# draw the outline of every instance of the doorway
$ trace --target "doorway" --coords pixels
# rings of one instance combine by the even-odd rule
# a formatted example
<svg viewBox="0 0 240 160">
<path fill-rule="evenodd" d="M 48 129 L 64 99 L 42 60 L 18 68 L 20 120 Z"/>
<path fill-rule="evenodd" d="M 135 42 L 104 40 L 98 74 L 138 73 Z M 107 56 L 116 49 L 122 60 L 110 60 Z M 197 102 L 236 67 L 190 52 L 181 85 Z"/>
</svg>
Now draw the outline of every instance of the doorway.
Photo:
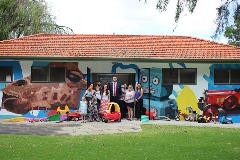
<svg viewBox="0 0 240 160">
<path fill-rule="evenodd" d="M 115 76 L 116 76 L 118 80 L 117 80 L 119 85 L 121 85 L 125 84 L 130 85 L 130 84 L 134 86 L 135 86 L 135 75 L 137 74 L 133 73 L 118 73 L 114 74 L 102 73 L 92 73 L 92 81 L 95 86 L 97 82 L 101 82 L 101 84 L 107 84 L 111 82 L 112 81 L 112 77 Z"/>
</svg>

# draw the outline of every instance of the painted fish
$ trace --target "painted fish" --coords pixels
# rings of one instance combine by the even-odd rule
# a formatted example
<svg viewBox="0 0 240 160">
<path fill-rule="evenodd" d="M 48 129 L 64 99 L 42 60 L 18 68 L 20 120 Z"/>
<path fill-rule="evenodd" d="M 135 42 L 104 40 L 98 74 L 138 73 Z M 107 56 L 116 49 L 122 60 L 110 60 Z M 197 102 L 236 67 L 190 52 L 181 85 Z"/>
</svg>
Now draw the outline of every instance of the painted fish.
<svg viewBox="0 0 240 160">
<path fill-rule="evenodd" d="M 56 109 L 57 106 L 62 105 L 67 105 L 74 109 L 77 109 L 80 97 L 81 92 L 83 88 L 86 84 L 83 73 L 79 70 L 77 62 L 62 62 L 64 63 L 56 62 L 52 62 L 48 64 L 48 67 L 66 67 L 66 75 L 64 83 L 35 83 L 31 82 L 31 76 L 26 77 L 23 79 L 18 80 L 13 82 L 2 89 L 3 94 L 2 103 L 5 109 L 11 112 L 20 114 L 24 114 L 33 109 L 39 108 L 52 109 Z"/>
</svg>

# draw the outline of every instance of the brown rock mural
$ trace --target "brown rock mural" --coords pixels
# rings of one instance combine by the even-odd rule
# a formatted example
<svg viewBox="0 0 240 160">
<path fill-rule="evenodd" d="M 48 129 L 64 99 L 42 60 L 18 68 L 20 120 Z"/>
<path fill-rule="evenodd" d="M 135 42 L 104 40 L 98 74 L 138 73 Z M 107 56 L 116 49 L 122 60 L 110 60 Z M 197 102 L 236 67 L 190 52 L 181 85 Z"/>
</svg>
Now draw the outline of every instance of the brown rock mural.
<svg viewBox="0 0 240 160">
<path fill-rule="evenodd" d="M 23 79 L 15 81 L 7 86 L 3 89 L 3 96 L 2 101 L 4 108 L 11 112 L 20 114 L 24 114 L 33 109 L 37 108 L 54 109 L 60 104 L 64 105 L 67 104 L 72 108 L 77 109 L 81 92 L 83 88 L 86 84 L 83 73 L 79 70 L 77 62 L 66 62 L 62 63 L 58 62 L 49 63 L 48 67 L 66 67 L 66 75 L 64 83 L 31 83 L 31 76 L 26 77 Z"/>
</svg>

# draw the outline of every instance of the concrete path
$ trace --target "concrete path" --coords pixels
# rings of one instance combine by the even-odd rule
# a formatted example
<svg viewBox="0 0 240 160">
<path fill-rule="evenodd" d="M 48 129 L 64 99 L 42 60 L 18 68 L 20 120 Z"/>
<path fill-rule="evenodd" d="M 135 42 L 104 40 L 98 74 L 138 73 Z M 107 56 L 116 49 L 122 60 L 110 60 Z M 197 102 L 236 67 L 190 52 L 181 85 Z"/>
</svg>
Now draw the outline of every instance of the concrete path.
<svg viewBox="0 0 240 160">
<path fill-rule="evenodd" d="M 232 128 L 240 128 L 240 123 L 231 124 L 209 123 L 202 123 L 182 121 L 178 121 L 172 120 L 170 121 L 158 120 L 146 122 L 143 123 L 139 121 L 132 121 L 122 120 L 122 122 L 118 123 L 89 122 L 85 123 L 77 122 L 64 122 L 60 123 L 52 122 L 37 122 L 33 123 L 27 122 L 5 122 L 0 120 L 0 134 L 10 134 L 33 135 L 70 135 L 74 136 L 79 135 L 87 135 L 110 134 L 120 133 L 133 132 L 138 132 L 142 131 L 141 126 L 142 124 L 149 125 L 171 125 L 184 126 L 209 127 Z"/>
<path fill-rule="evenodd" d="M 215 123 L 201 123 L 185 121 L 177 121 L 173 120 L 169 121 L 161 120 L 152 120 L 154 121 L 150 121 L 142 123 L 143 124 L 147 124 L 164 125 L 169 125 L 184 126 L 188 126 L 205 127 L 210 127 L 227 128 L 240 128 L 240 123 L 228 124 L 222 124 L 217 122 Z"/>
<path fill-rule="evenodd" d="M 85 123 L 70 121 L 72 122 L 63 122 L 59 123 L 53 122 L 37 122 L 33 123 L 27 122 L 6 122 L 0 121 L 0 134 L 7 134 L 36 135 L 87 135 L 108 134 L 120 133 L 131 132 L 138 132 L 142 131 L 141 126 L 140 127 L 141 122 L 137 121 L 130 121 L 124 120 L 120 123 L 114 122 L 113 123 L 95 122 L 89 122 Z"/>
</svg>

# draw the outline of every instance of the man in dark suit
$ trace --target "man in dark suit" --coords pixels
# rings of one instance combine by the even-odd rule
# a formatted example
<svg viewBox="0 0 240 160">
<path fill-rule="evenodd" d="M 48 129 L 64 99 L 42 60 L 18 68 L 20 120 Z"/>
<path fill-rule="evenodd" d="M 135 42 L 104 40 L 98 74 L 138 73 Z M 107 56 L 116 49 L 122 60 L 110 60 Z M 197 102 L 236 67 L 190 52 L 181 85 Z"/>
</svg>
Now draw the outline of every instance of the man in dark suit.
<svg viewBox="0 0 240 160">
<path fill-rule="evenodd" d="M 110 101 L 113 102 L 118 103 L 118 102 L 120 95 L 120 89 L 121 91 L 120 86 L 117 82 L 117 78 L 115 75 L 112 79 L 113 81 L 109 84 L 110 96 Z"/>
</svg>

